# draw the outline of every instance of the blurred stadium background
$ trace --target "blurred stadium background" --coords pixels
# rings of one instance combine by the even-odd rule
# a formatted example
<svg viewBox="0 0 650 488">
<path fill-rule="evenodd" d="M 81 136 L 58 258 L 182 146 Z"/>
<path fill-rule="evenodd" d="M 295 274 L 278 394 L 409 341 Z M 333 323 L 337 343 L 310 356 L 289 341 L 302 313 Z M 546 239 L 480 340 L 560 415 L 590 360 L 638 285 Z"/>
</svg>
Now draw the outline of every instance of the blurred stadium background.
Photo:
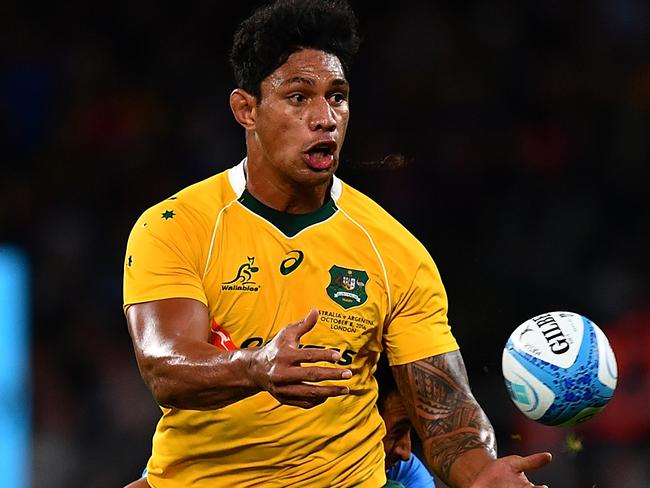
<svg viewBox="0 0 650 488">
<path fill-rule="evenodd" d="M 440 268 L 450 299 L 450 317 L 464 354 L 474 391 L 495 425 L 502 454 L 551 449 L 557 460 L 532 479 L 547 481 L 554 488 L 646 488 L 650 486 L 650 66 L 650 4 L 643 0 L 548 1 L 480 0 L 467 2 L 406 0 L 392 3 L 351 1 L 359 17 L 364 44 L 352 72 L 352 118 L 344 154 L 351 160 L 367 160 L 402 152 L 410 162 L 406 168 L 394 171 L 341 169 L 339 175 L 380 202 L 426 244 Z M 13 405 L 31 420 L 28 486 L 53 488 L 79 486 L 115 488 L 137 477 L 147 459 L 158 410 L 139 377 L 121 308 L 121 278 L 124 248 L 131 225 L 145 208 L 179 189 L 239 162 L 244 153 L 243 134 L 232 118 L 226 101 L 233 84 L 226 57 L 234 27 L 257 2 L 82 2 L 76 0 L 60 3 L 4 2 L 0 23 L 0 139 L 2 143 L 0 241 L 24 250 L 31 268 L 30 351 L 32 405 Z M 607 409 L 595 419 L 573 430 L 542 428 L 525 419 L 510 403 L 500 375 L 501 350 L 510 331 L 529 317 L 550 310 L 570 310 L 588 316 L 606 331 L 618 357 L 620 377 L 618 391 Z M 2 315 L 2 338 L 17 325 Z M 3 355 L 2 368 L 12 367 Z"/>
</svg>

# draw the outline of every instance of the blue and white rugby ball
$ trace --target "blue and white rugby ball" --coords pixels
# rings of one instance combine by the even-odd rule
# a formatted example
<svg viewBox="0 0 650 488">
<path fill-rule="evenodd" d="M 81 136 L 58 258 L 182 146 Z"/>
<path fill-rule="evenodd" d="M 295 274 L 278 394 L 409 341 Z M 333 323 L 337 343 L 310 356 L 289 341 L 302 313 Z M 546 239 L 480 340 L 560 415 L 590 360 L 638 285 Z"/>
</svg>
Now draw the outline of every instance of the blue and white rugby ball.
<svg viewBox="0 0 650 488">
<path fill-rule="evenodd" d="M 561 426 L 570 426 L 589 419 L 601 411 L 612 397 L 617 384 L 617 366 L 613 351 L 605 335 L 598 326 L 585 317 L 572 312 L 550 312 L 533 317 L 516 328 L 507 341 L 502 358 L 502 370 L 506 386 L 514 404 L 529 418 L 546 425 Z"/>
</svg>

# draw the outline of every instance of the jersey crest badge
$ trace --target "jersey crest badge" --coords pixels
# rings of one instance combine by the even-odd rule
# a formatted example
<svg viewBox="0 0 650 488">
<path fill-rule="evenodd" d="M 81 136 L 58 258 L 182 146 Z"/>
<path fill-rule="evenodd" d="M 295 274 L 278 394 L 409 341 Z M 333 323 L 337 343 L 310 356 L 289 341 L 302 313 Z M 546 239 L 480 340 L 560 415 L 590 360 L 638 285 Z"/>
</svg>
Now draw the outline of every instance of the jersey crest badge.
<svg viewBox="0 0 650 488">
<path fill-rule="evenodd" d="M 367 301 L 366 285 L 369 279 L 367 271 L 351 269 L 334 265 L 329 269 L 330 278 L 330 282 L 326 289 L 328 296 L 343 308 L 347 309 L 361 305 Z"/>
</svg>

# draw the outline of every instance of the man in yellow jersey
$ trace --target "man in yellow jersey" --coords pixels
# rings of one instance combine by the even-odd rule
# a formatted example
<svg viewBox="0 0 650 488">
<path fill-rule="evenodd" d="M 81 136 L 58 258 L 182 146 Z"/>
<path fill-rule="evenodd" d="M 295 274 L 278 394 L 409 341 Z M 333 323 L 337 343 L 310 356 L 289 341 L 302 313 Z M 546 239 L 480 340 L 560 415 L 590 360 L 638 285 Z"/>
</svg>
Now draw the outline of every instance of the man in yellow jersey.
<svg viewBox="0 0 650 488">
<path fill-rule="evenodd" d="M 154 488 L 273 487 L 381 487 L 386 481 L 382 441 L 385 429 L 376 407 L 377 386 L 372 374 L 380 354 L 387 355 L 411 419 L 423 443 L 426 465 L 452 487 L 493 488 L 532 487 L 522 471 L 547 464 L 550 453 L 496 459 L 493 428 L 470 392 L 461 356 L 447 321 L 447 300 L 437 269 L 425 248 L 381 207 L 334 176 L 349 120 L 347 72 L 359 44 L 354 14 L 343 0 L 282 0 L 254 12 L 236 32 L 231 57 L 238 87 L 229 95 L 232 112 L 245 131 L 247 153 L 244 160 L 227 171 L 191 186 L 145 211 L 130 234 L 125 260 L 124 306 L 140 372 L 162 410 L 147 468 L 147 482 Z"/>
</svg>

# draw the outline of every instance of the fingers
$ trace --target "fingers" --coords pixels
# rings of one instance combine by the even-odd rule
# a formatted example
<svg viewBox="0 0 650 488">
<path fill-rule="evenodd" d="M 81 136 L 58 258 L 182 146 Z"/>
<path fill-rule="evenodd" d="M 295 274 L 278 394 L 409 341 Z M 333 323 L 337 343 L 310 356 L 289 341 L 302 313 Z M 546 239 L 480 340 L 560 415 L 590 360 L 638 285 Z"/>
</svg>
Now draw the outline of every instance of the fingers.
<svg viewBox="0 0 650 488">
<path fill-rule="evenodd" d="M 337 351 L 328 349 L 312 348 L 303 348 L 295 351 L 292 355 L 292 364 L 309 363 L 314 363 L 324 361 L 334 363 L 340 359 L 340 353 Z"/>
<path fill-rule="evenodd" d="M 528 480 L 524 471 L 537 469 L 547 464 L 551 461 L 552 457 L 550 453 L 546 452 L 523 457 L 522 456 L 514 455 L 499 458 L 486 464 L 470 488 L 493 488 L 497 487 L 502 488 L 548 488 L 547 485 L 536 485 Z"/>
<path fill-rule="evenodd" d="M 512 462 L 512 467 L 518 471 L 524 471 L 538 469 L 542 467 L 551 462 L 552 458 L 551 454 L 547 452 L 542 453 L 538 453 L 534 454 L 524 457 L 515 457 Z"/>
<path fill-rule="evenodd" d="M 303 335 L 312 330 L 318 321 L 319 314 L 317 309 L 312 309 L 303 320 L 290 324 L 283 329 L 267 344 L 260 349 L 253 364 L 254 382 L 263 390 L 267 391 L 282 404 L 296 406 L 303 408 L 311 408 L 322 403 L 330 397 L 349 394 L 348 386 L 336 386 L 316 384 L 325 381 L 338 381 L 350 379 L 353 373 L 350 369 L 313 364 L 321 362 L 333 364 L 341 359 L 341 354 L 336 350 L 328 349 L 324 346 L 302 346 L 300 340 Z"/>
<path fill-rule="evenodd" d="M 281 376 L 275 377 L 272 375 L 271 379 L 274 384 L 281 384 L 300 383 L 305 381 L 316 382 L 331 380 L 343 380 L 351 378 L 352 374 L 351 370 L 347 369 L 327 367 L 310 366 L 308 367 L 297 367 L 289 368 L 283 371 Z"/>
<path fill-rule="evenodd" d="M 273 393 L 274 397 L 283 404 L 297 406 L 304 408 L 309 408 L 321 404 L 326 400 L 331 397 L 347 395 L 349 391 L 348 387 L 330 386 L 324 386 L 299 384 L 297 385 L 289 385 L 277 387 Z"/>
<path fill-rule="evenodd" d="M 313 363 L 323 361 L 334 363 L 340 359 L 340 354 L 338 351 L 321 348 L 299 348 L 300 338 L 314 327 L 318 320 L 319 313 L 317 309 L 313 308 L 303 320 L 290 324 L 282 331 L 277 335 L 283 337 L 278 337 L 278 344 L 282 347 L 286 347 L 287 343 L 297 351 L 292 353 L 291 364 L 308 363 Z"/>
<path fill-rule="evenodd" d="M 317 322 L 319 314 L 318 309 L 312 308 L 304 319 L 287 327 L 293 331 L 292 338 L 297 342 L 299 342 L 299 339 L 313 328 Z"/>
</svg>

